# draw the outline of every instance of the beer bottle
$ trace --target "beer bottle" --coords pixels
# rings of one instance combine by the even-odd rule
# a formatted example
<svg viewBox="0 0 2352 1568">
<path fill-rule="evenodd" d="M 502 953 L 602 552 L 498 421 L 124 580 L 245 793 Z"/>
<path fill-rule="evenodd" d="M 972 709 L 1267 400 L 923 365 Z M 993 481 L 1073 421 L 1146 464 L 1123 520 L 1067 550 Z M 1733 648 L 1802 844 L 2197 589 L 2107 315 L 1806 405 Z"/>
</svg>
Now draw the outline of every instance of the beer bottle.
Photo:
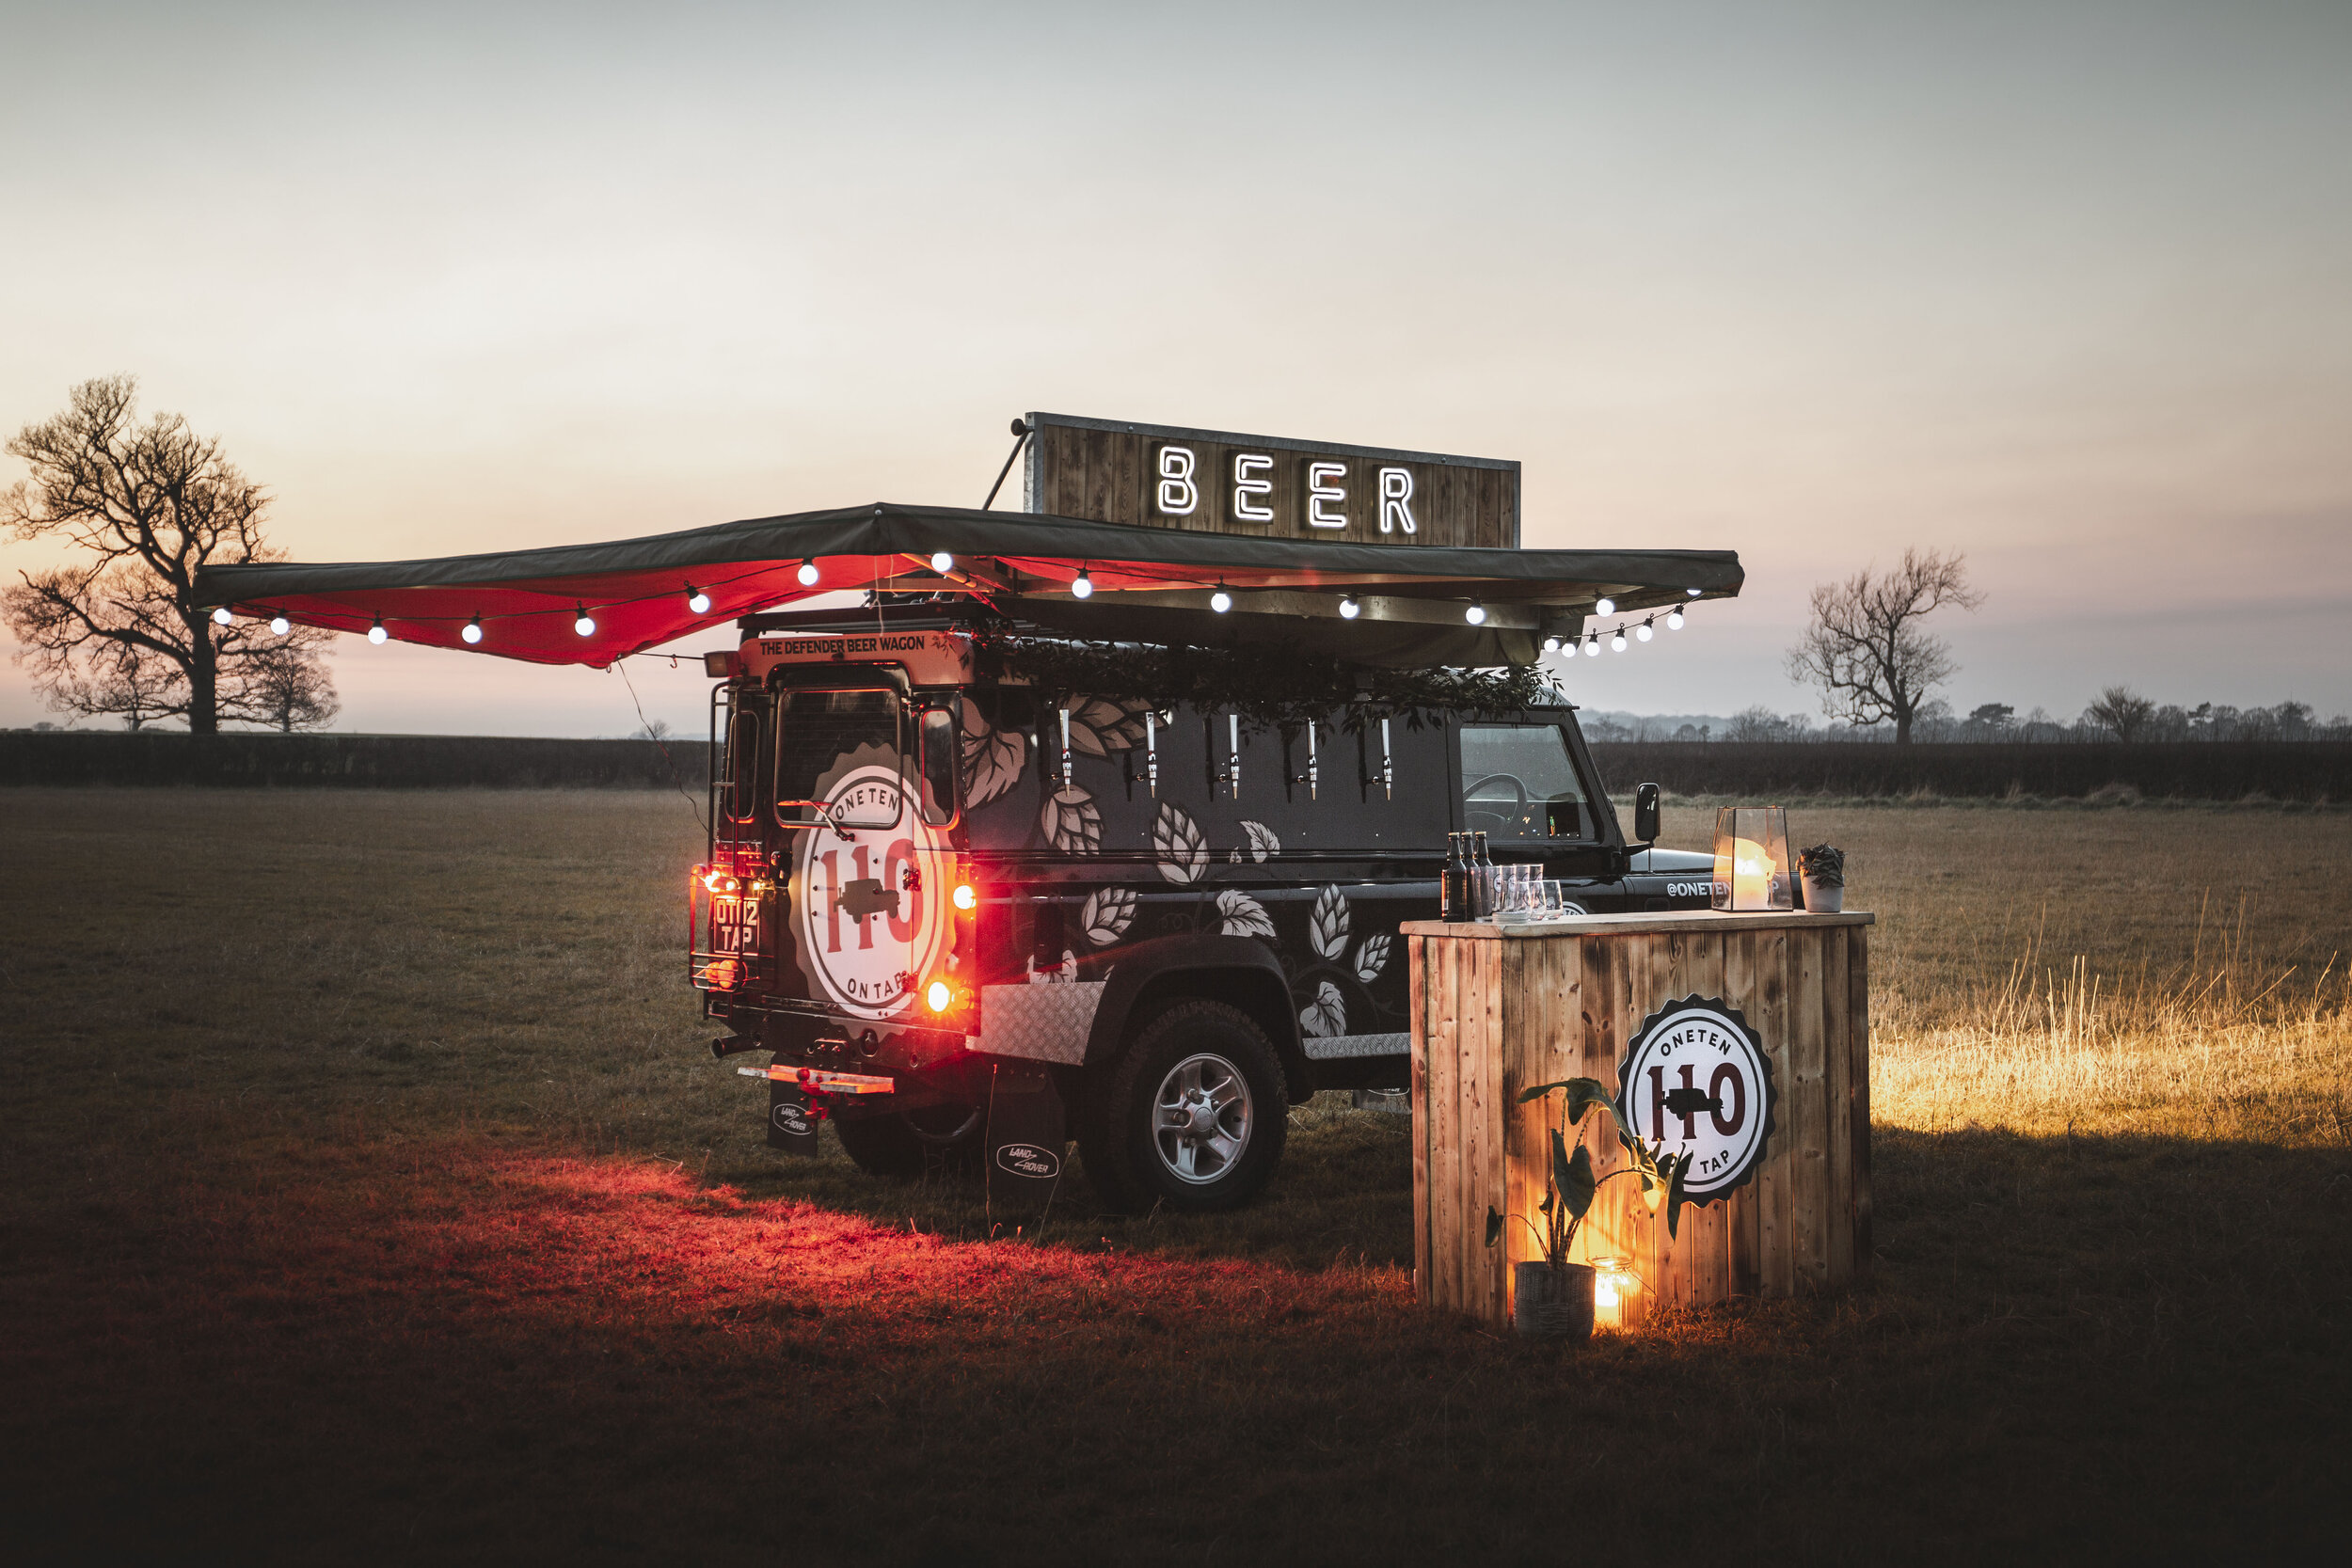
<svg viewBox="0 0 2352 1568">
<path fill-rule="evenodd" d="M 1471 917 L 1470 881 L 1469 862 L 1464 848 L 1462 832 L 1449 832 L 1441 883 L 1441 919 L 1451 923 L 1468 922 Z"/>
<path fill-rule="evenodd" d="M 1472 833 L 1471 874 L 1473 918 L 1482 920 L 1490 919 L 1495 911 L 1495 868 L 1488 852 L 1487 836 L 1484 830 Z"/>
</svg>

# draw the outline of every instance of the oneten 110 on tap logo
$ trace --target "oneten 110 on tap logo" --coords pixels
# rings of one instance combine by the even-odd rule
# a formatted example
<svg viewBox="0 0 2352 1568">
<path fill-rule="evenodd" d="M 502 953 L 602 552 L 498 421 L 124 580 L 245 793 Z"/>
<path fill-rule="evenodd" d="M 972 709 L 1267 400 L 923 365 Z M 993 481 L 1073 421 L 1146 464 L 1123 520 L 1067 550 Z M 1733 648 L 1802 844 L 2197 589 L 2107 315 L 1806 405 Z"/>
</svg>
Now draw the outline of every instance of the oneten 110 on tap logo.
<svg viewBox="0 0 2352 1568">
<path fill-rule="evenodd" d="M 866 765 L 849 770 L 825 791 L 827 826 L 797 835 L 791 903 L 797 959 L 818 996 L 859 1017 L 881 1019 L 907 1008 L 921 980 L 939 960 L 946 929 L 944 880 L 937 868 L 945 842 L 908 800 L 899 771 L 887 765 Z"/>
<path fill-rule="evenodd" d="M 1619 1114 L 1626 1127 L 1665 1152 L 1689 1156 L 1685 1190 L 1691 1201 L 1704 1202 L 1718 1198 L 1751 1177 L 1766 1156 L 1776 1103 L 1776 1088 L 1762 1042 L 1741 1014 L 1720 1000 L 1693 996 L 1670 1003 L 1647 1019 L 1630 1045 L 1620 1071 Z"/>
</svg>

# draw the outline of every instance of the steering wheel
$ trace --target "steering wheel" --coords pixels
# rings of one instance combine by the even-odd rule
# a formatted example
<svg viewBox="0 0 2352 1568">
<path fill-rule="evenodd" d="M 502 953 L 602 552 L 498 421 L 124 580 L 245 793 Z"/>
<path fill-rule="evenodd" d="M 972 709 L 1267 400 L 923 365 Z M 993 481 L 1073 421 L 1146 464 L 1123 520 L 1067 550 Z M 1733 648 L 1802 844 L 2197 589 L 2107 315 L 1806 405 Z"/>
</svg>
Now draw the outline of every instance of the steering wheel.
<svg viewBox="0 0 2352 1568">
<path fill-rule="evenodd" d="M 1494 773 L 1479 779 L 1464 791 L 1465 824 L 1473 816 L 1488 818 L 1495 824 L 1489 832 L 1499 833 L 1508 831 L 1511 819 L 1496 812 L 1473 809 L 1472 799 L 1489 784 L 1507 784 L 1514 794 L 1513 812 L 1521 824 L 1525 824 L 1530 805 L 1530 798 L 1525 785 L 1518 777 L 1507 773 Z"/>
</svg>

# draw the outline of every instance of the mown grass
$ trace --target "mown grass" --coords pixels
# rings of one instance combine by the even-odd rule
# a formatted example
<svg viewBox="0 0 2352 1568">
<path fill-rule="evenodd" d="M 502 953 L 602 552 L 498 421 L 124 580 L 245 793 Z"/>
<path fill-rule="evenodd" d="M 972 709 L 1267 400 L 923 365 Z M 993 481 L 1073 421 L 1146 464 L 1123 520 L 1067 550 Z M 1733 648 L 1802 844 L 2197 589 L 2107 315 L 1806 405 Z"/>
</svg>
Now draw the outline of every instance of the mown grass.
<svg viewBox="0 0 2352 1568">
<path fill-rule="evenodd" d="M 1795 832 L 1851 848 L 1854 904 L 1873 909 L 1878 1269 L 1864 1289 L 1819 1301 L 1738 1304 L 1570 1352 L 1504 1342 L 1410 1304 L 1408 1145 L 1401 1122 L 1323 1099 L 1295 1112 L 1285 1174 L 1252 1211 L 1219 1222 L 1104 1217 L 1074 1184 L 1042 1224 L 1003 1225 L 961 1181 L 870 1182 L 837 1154 L 790 1163 L 761 1148 L 758 1089 L 710 1061 L 681 968 L 678 892 L 700 833 L 675 797 L 604 794 L 17 793 L 0 796 L 0 1031 L 10 1094 L 0 1161 L 0 1362 L 8 1537 L 24 1556 L 622 1560 L 1329 1561 L 1637 1552 L 1645 1560 L 2239 1556 L 2328 1540 L 2343 1465 L 2352 1242 L 2342 971 L 2326 968 L 2352 921 L 2352 820 L 2339 815 L 1802 808 Z M 1670 832 L 1703 833 L 1702 813 L 1669 811 Z"/>
</svg>

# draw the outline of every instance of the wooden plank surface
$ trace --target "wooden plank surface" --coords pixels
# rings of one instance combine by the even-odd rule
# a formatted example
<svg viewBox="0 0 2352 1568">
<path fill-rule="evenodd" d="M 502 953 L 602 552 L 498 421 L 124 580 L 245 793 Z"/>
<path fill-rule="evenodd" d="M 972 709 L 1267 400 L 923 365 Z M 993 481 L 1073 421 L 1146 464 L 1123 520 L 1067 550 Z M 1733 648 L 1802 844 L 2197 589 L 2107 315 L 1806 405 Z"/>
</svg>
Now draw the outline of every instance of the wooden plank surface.
<svg viewBox="0 0 2352 1568">
<path fill-rule="evenodd" d="M 1852 1214 L 1848 1197 L 1851 1190 L 1851 1064 L 1848 1038 L 1848 929 L 1822 930 L 1819 935 L 1823 954 L 1823 1003 L 1826 1190 L 1824 1201 L 1828 1282 L 1841 1285 L 1851 1279 L 1853 1272 Z"/>
<path fill-rule="evenodd" d="M 1788 1101 L 1793 1079 L 1788 1043 L 1787 993 L 1789 933 L 1783 928 L 1752 933 L 1752 990 L 1737 1005 L 1764 1043 L 1778 1105 L 1766 1156 L 1756 1178 L 1758 1279 L 1763 1295 L 1786 1297 L 1793 1292 L 1789 1203 L 1791 1160 Z"/>
<path fill-rule="evenodd" d="M 1870 1089 L 1869 1053 L 1870 1033 L 1867 990 L 1868 931 L 1858 929 L 1849 933 L 1849 985 L 1848 997 L 1851 1152 L 1849 1165 L 1851 1188 L 1848 1199 L 1852 1214 L 1853 1252 L 1857 1275 L 1867 1271 L 1873 1256 L 1871 1229 Z"/>
<path fill-rule="evenodd" d="M 1423 1305 L 1430 1304 L 1433 1279 L 1430 1193 L 1432 1113 L 1429 1065 L 1432 1045 L 1427 1006 L 1427 983 L 1433 942 L 1427 938 L 1404 938 L 1408 966 L 1408 1013 L 1411 1045 L 1409 1088 L 1412 1127 L 1413 1182 L 1413 1277 L 1416 1298 Z"/>
<path fill-rule="evenodd" d="M 1403 923 L 1399 929 L 1409 935 L 1445 936 L 1462 940 L 1548 940 L 1561 936 L 1706 929 L 1728 930 L 1869 926 L 1876 921 L 1873 912 L 1851 911 L 1831 914 L 1798 911 L 1743 912 L 1704 911 L 1582 915 L 1537 923 L 1493 924 L 1415 921 Z"/>
<path fill-rule="evenodd" d="M 1820 936 L 1813 932 L 1789 933 L 1789 990 L 1791 1083 L 1787 1101 L 1790 1111 L 1790 1227 L 1795 1290 L 1814 1291 L 1828 1284 L 1827 1211 L 1829 1200 L 1826 1151 L 1827 1125 L 1824 1075 L 1823 971 Z"/>
<path fill-rule="evenodd" d="M 1730 1233 L 1729 1289 L 1734 1295 L 1756 1295 L 1760 1289 L 1757 1257 L 1761 1204 L 1758 1187 L 1759 1174 L 1735 1191 L 1730 1200 L 1727 1218 Z M 1753 997 L 1756 990 L 1756 950 L 1759 933 L 1750 930 L 1724 934 L 1724 992 L 1725 999 Z M 1754 1114 L 1763 1115 L 1760 1105 Z"/>
</svg>

